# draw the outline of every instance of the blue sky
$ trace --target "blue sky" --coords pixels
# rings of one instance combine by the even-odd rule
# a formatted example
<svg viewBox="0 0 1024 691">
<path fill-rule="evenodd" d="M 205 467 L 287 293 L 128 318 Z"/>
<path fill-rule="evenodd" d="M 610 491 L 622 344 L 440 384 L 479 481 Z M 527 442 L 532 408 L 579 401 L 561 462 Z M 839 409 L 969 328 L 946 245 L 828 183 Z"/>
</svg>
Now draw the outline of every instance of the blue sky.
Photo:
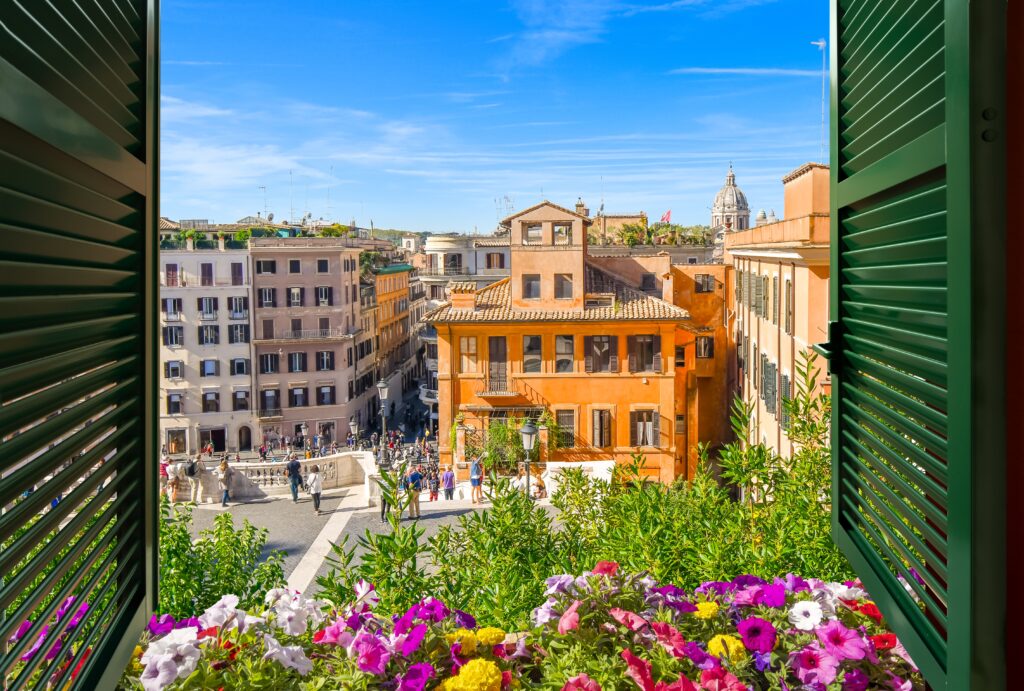
<svg viewBox="0 0 1024 691">
<path fill-rule="evenodd" d="M 823 0 L 468 0 L 438 2 L 378 0 L 165 0 L 162 5 L 162 216 L 229 222 L 264 209 L 264 199 L 277 220 L 294 213 L 409 230 L 491 232 L 509 197 L 513 208 L 525 208 L 544 198 L 569 206 L 580 196 L 596 211 L 603 197 L 607 213 L 645 211 L 654 221 L 670 208 L 674 223 L 708 223 L 710 204 L 731 162 L 753 208 L 774 208 L 782 216 L 781 176 L 805 162 L 819 159 L 821 53 L 810 42 L 828 35 L 828 3 Z"/>
</svg>

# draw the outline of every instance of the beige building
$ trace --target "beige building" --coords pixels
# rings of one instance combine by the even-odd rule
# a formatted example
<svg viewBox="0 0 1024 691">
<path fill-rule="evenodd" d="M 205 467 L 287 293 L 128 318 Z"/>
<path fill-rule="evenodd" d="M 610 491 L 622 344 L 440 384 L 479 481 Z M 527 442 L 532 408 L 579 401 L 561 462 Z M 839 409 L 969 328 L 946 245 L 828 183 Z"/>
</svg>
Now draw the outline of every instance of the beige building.
<svg viewBox="0 0 1024 691">
<path fill-rule="evenodd" d="M 250 270 L 248 252 L 225 249 L 223 240 L 212 250 L 195 250 L 190 240 L 186 250 L 163 250 L 160 255 L 161 305 L 160 324 L 161 328 L 160 433 L 162 446 L 171 454 L 192 453 L 210 441 L 216 451 L 246 451 L 252 449 L 257 437 L 253 417 L 250 308 Z"/>
<path fill-rule="evenodd" d="M 751 441 L 766 443 L 782 454 L 788 454 L 792 447 L 786 432 L 789 422 L 783 402 L 793 394 L 798 356 L 815 344 L 827 341 L 829 261 L 829 168 L 821 164 L 807 163 L 784 177 L 784 220 L 761 223 L 752 228 L 725 233 L 725 261 L 735 267 L 736 346 L 738 358 L 738 392 L 746 401 L 754 403 Z"/>
<path fill-rule="evenodd" d="M 355 373 L 356 359 L 355 346 L 360 334 L 359 241 L 340 238 L 260 238 L 249 241 L 253 272 L 255 405 L 259 422 L 259 440 L 303 436 L 311 440 L 316 434 L 327 441 L 343 439 L 348 434 L 350 417 L 356 412 Z"/>
</svg>

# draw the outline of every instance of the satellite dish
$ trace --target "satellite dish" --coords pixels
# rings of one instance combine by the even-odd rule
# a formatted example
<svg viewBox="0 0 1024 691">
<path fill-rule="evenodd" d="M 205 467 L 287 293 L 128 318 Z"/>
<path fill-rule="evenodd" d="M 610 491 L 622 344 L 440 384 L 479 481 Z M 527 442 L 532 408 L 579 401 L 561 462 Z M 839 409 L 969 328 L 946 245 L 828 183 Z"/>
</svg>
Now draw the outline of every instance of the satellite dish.
<svg viewBox="0 0 1024 691">
<path fill-rule="evenodd" d="M 267 218 L 269 222 L 272 222 L 274 218 L 274 214 L 272 212 L 270 213 L 269 213 Z"/>
</svg>

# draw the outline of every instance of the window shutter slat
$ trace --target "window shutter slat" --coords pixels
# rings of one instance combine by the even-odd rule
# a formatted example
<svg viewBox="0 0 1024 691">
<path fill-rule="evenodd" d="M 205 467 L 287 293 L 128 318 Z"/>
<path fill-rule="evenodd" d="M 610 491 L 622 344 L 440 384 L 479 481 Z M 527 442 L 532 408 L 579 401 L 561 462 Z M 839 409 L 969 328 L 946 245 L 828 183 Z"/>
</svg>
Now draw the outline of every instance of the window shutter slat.
<svg viewBox="0 0 1024 691">
<path fill-rule="evenodd" d="M 619 355 L 618 336 L 611 336 L 609 340 L 610 359 L 609 357 L 610 364 L 609 368 L 611 372 L 619 373 Z"/>
<path fill-rule="evenodd" d="M 659 410 L 655 409 L 652 414 L 651 433 L 651 445 L 657 447 L 661 447 L 660 426 L 660 419 Z"/>
<path fill-rule="evenodd" d="M 655 335 L 653 341 L 653 347 L 654 353 L 653 368 L 654 372 L 659 373 L 662 371 L 661 335 Z"/>
<path fill-rule="evenodd" d="M 637 447 L 637 431 L 638 417 L 636 411 L 631 411 L 629 415 L 630 447 Z"/>
<path fill-rule="evenodd" d="M 156 164 L 158 151 L 155 24 L 157 3 L 29 3 L 4 9 L 4 41 L 0 42 L 0 80 L 4 103 L 0 156 L 3 160 L 5 241 L 20 252 L 5 254 L 3 334 L 0 350 L 5 375 L 0 403 L 6 420 L 26 430 L 5 442 L 0 461 L 0 531 L 6 536 L 0 554 L 5 593 L 26 593 L 25 610 L 0 620 L 0 657 L 5 687 L 114 688 L 148 615 L 156 609 L 156 486 L 157 416 L 167 409 L 167 398 L 158 399 L 158 342 L 169 345 L 180 332 L 153 322 L 157 314 L 173 312 L 174 302 L 159 295 Z M 60 637 L 61 654 L 43 660 L 43 649 L 25 666 L 17 659 L 39 635 L 64 597 L 91 605 Z M 164 265 L 166 285 L 182 283 L 179 266 Z M 7 644 L 23 621 L 32 621 L 17 644 Z M 73 326 L 91 318 L 107 327 Z M 40 584 L 37 575 L 52 574 L 53 582 Z M 87 303 L 55 296 L 89 296 Z M 47 650 L 55 636 L 51 622 Z"/>
</svg>

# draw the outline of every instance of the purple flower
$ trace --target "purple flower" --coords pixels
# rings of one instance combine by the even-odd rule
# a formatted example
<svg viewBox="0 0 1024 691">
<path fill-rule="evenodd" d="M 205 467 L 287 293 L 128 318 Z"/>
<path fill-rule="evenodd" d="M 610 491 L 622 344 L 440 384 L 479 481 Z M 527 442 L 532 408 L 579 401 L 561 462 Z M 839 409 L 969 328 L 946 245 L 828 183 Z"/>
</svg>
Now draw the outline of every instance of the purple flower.
<svg viewBox="0 0 1024 691">
<path fill-rule="evenodd" d="M 172 654 L 165 654 L 153 658 L 145 667 L 140 677 L 140 681 L 145 691 L 159 691 L 177 679 L 178 675 L 178 667 Z"/>
<path fill-rule="evenodd" d="M 742 588 L 754 585 L 765 585 L 766 581 L 758 577 L 749 574 L 746 574 L 735 577 L 730 583 L 736 588 Z"/>
<path fill-rule="evenodd" d="M 909 572 L 914 579 L 921 585 L 925 585 L 925 582 L 918 572 L 913 567 L 909 567 Z"/>
<path fill-rule="evenodd" d="M 405 638 L 400 647 L 401 656 L 408 657 L 414 653 L 419 647 L 424 638 L 428 627 L 424 624 L 419 624 L 413 628 L 409 634 Z"/>
<path fill-rule="evenodd" d="M 59 621 L 67 612 L 75 601 L 75 596 L 71 596 L 66 599 L 58 609 L 55 614 L 57 620 Z"/>
<path fill-rule="evenodd" d="M 685 654 L 693 663 L 698 668 L 702 670 L 709 670 L 714 669 L 720 666 L 718 658 L 709 654 L 697 644 L 693 642 L 688 642 L 683 645 L 683 650 Z"/>
<path fill-rule="evenodd" d="M 72 617 L 69 623 L 67 631 L 69 631 L 77 626 L 85 616 L 89 608 L 89 604 L 86 602 L 81 605 Z"/>
<path fill-rule="evenodd" d="M 471 615 L 463 611 L 456 609 L 454 613 L 455 624 L 459 627 L 467 629 L 475 629 L 477 624 L 475 618 Z"/>
<path fill-rule="evenodd" d="M 857 632 L 848 628 L 837 620 L 833 620 L 820 627 L 815 632 L 822 646 L 827 653 L 841 661 L 847 659 L 859 660 L 865 657 L 867 650 L 867 645 Z"/>
<path fill-rule="evenodd" d="M 44 625 L 39 634 L 36 640 L 32 645 L 20 658 L 23 661 L 29 661 L 39 650 L 45 641 L 49 629 L 49 625 Z"/>
<path fill-rule="evenodd" d="M 201 629 L 202 627 L 198 617 L 194 616 L 179 620 L 173 628 L 178 629 L 191 627 L 195 627 Z"/>
<path fill-rule="evenodd" d="M 561 574 L 547 578 L 545 582 L 548 587 L 544 595 L 564 594 L 567 593 L 569 589 L 575 582 L 574 576 L 567 574 Z"/>
<path fill-rule="evenodd" d="M 159 618 L 155 615 L 152 616 L 147 627 L 152 636 L 161 636 L 166 634 L 175 628 L 175 620 L 173 616 L 169 614 L 162 614 Z"/>
<path fill-rule="evenodd" d="M 442 621 L 449 616 L 450 612 L 443 602 L 433 598 L 429 597 L 421 602 L 418 607 L 417 614 L 418 618 L 426 622 L 435 623 Z"/>
<path fill-rule="evenodd" d="M 14 643 L 21 639 L 28 631 L 32 627 L 33 623 L 31 620 L 26 620 L 20 625 L 10 640 L 11 643 Z"/>
<path fill-rule="evenodd" d="M 394 633 L 397 635 L 402 635 L 410 631 L 418 612 L 418 605 L 414 605 L 409 608 L 405 614 L 394 620 Z"/>
<path fill-rule="evenodd" d="M 555 608 L 557 601 L 550 597 L 545 603 L 533 611 L 533 618 L 535 625 L 542 626 L 548 622 L 560 618 L 560 613 Z"/>
<path fill-rule="evenodd" d="M 790 664 L 794 673 L 803 684 L 808 685 L 819 683 L 826 686 L 834 681 L 839 664 L 837 659 L 820 648 L 818 644 L 814 643 L 799 651 L 791 653 Z"/>
<path fill-rule="evenodd" d="M 731 583 L 719 581 L 709 581 L 703 583 L 694 590 L 695 593 L 702 594 L 706 594 L 712 592 L 723 595 L 730 591 L 735 590 L 735 586 Z"/>
<path fill-rule="evenodd" d="M 843 691 L 867 691 L 870 684 L 870 679 L 866 673 L 860 669 L 855 668 L 847 671 L 844 676 L 842 688 Z"/>
<path fill-rule="evenodd" d="M 434 677 L 435 671 L 429 663 L 423 662 L 411 665 L 405 674 L 400 677 L 397 691 L 423 691 L 426 685 L 428 680 Z"/>
<path fill-rule="evenodd" d="M 785 577 L 785 583 L 788 590 L 795 593 L 811 590 L 808 582 L 802 578 L 791 573 L 787 573 Z"/>
<path fill-rule="evenodd" d="M 758 617 L 749 617 L 738 623 L 737 627 L 745 647 L 749 650 L 761 653 L 770 653 L 776 642 L 776 629 L 770 622 Z"/>
<path fill-rule="evenodd" d="M 751 606 L 758 604 L 761 588 L 760 586 L 749 586 L 733 594 L 732 605 L 737 606 Z"/>
<path fill-rule="evenodd" d="M 771 652 L 766 653 L 754 652 L 753 655 L 755 667 L 758 671 L 763 672 L 771 668 Z"/>
</svg>

